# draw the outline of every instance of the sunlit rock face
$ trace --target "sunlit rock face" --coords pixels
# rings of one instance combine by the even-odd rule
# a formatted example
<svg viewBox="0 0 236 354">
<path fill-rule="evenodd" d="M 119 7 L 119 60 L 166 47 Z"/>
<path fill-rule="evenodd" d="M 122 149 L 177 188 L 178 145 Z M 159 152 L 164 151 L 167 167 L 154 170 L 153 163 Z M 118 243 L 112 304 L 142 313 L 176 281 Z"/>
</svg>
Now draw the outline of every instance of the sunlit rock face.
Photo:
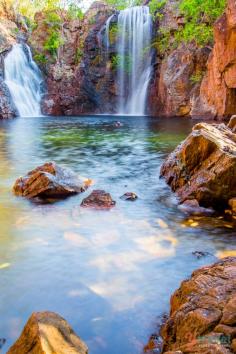
<svg viewBox="0 0 236 354">
<path fill-rule="evenodd" d="M 218 125 L 212 125 L 205 123 L 200 123 L 195 125 L 192 132 L 183 143 L 176 148 L 174 152 L 170 154 L 164 163 L 161 170 L 161 175 L 177 194 L 181 203 L 191 200 L 195 200 L 202 206 L 207 208 L 212 207 L 217 210 L 222 210 L 227 207 L 228 201 L 236 196 L 236 136 L 230 128 L 223 124 Z"/>
<path fill-rule="evenodd" d="M 66 320 L 55 313 L 51 312 L 39 312 L 37 313 L 33 313 L 27 323 L 21 335 L 14 345 L 9 349 L 8 354 L 25 354 L 29 353 L 34 354 L 51 354 L 55 353 L 60 354 L 88 354 L 88 349 L 84 342 L 78 337 L 66 321 Z"/>
<path fill-rule="evenodd" d="M 72 171 L 70 169 L 59 166 L 52 162 L 42 165 L 31 171 L 24 177 L 18 178 L 13 187 L 13 191 L 16 196 L 21 196 L 30 199 L 37 197 L 41 199 L 54 198 L 64 198 L 69 196 L 75 194 L 83 192 L 88 188 L 92 181 L 78 176 Z"/>
<path fill-rule="evenodd" d="M 192 115 L 198 117 L 206 114 L 211 117 L 224 118 L 235 113 L 236 101 L 236 39 L 236 4 L 234 0 L 228 0 L 228 5 L 225 14 L 215 23 L 214 30 L 214 34 L 215 44 L 207 65 L 207 72 L 201 84 L 201 94 L 199 98 L 195 103 L 192 110 Z"/>
<path fill-rule="evenodd" d="M 65 20 L 63 27 L 63 39 L 64 43 L 59 50 L 58 57 L 56 61 L 46 54 L 47 60 L 47 64 L 42 66 L 46 79 L 47 93 L 42 101 L 42 109 L 44 114 L 55 115 L 76 115 L 86 113 L 97 113 L 114 112 L 115 108 L 116 96 L 114 85 L 114 72 L 111 66 L 110 55 L 107 51 L 105 40 L 105 25 L 107 20 L 113 11 L 106 5 L 96 1 L 87 12 L 82 20 Z M 37 28 L 32 34 L 30 41 L 35 52 L 40 53 L 45 53 L 44 45 L 48 29 L 45 19 L 45 14 L 40 13 L 36 15 Z"/>
<path fill-rule="evenodd" d="M 164 342 L 164 353 L 172 354 L 176 353 L 203 354 L 226 354 L 235 353 L 236 323 L 236 258 L 225 258 L 210 266 L 205 267 L 195 271 L 192 275 L 190 279 L 183 282 L 180 287 L 171 297 L 171 303 L 170 316 L 166 323 L 163 327 L 161 332 Z"/>
<path fill-rule="evenodd" d="M 167 50 L 163 53 L 157 52 L 156 61 L 154 66 L 155 68 L 149 89 L 148 105 L 150 115 L 167 117 L 176 116 L 190 116 L 194 100 L 199 96 L 199 92 L 202 73 L 206 71 L 206 65 L 210 51 L 208 47 L 199 48 L 193 43 L 179 45 L 178 49 L 172 50 Z M 162 17 L 156 22 L 156 30 L 154 34 L 154 41 L 160 27 L 162 31 L 169 31 L 174 34 L 184 23 L 184 19 L 179 11 L 178 5 L 180 1 L 168 0 L 164 7 Z M 170 36 L 169 42 L 174 44 L 175 40 L 174 36 Z"/>
</svg>

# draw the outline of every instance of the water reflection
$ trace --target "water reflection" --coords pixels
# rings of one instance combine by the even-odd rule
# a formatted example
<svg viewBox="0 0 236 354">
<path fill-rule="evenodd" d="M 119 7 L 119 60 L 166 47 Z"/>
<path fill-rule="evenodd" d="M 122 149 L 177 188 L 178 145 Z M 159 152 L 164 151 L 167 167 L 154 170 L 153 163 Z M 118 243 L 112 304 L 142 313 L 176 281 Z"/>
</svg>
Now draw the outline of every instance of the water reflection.
<svg viewBox="0 0 236 354">
<path fill-rule="evenodd" d="M 158 179 L 160 166 L 164 158 L 191 129 L 191 122 L 183 120 L 160 121 L 146 118 L 124 118 L 121 127 L 114 126 L 115 119 L 107 117 L 65 118 L 42 118 L 35 119 L 19 119 L 7 122 L 0 122 L 0 221 L 1 225 L 0 238 L 0 309 L 1 313 L 0 336 L 7 338 L 6 350 L 16 338 L 32 311 L 49 310 L 58 312 L 68 320 L 73 327 L 88 344 L 91 354 L 139 354 L 155 325 L 156 316 L 168 310 L 169 296 L 183 278 L 187 277 L 194 268 L 213 261 L 215 257 L 234 252 L 234 231 L 226 227 L 220 219 L 199 218 L 187 219 L 178 211 L 175 198 L 163 181 Z M 52 160 L 70 167 L 81 174 L 94 180 L 94 188 L 105 188 L 118 203 L 112 211 L 97 212 L 79 208 L 81 201 L 89 192 L 52 205 L 37 205 L 12 196 L 11 189 L 15 179 L 37 165 Z M 140 197 L 133 204 L 118 198 L 128 191 L 134 192 Z M 195 250 L 210 252 L 209 257 L 198 259 L 191 254 Z"/>
</svg>

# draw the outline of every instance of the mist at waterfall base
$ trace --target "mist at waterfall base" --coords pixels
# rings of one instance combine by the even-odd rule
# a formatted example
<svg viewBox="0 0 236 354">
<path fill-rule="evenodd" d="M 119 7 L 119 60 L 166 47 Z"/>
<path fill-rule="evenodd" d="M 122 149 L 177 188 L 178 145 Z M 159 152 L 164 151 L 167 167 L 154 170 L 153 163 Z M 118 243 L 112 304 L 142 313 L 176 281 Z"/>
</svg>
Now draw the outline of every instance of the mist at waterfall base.
<svg viewBox="0 0 236 354">
<path fill-rule="evenodd" d="M 144 115 L 145 113 L 146 102 L 148 86 L 151 74 L 151 57 L 150 53 L 152 28 L 152 19 L 149 11 L 149 7 L 145 6 L 134 6 L 121 11 L 119 12 L 117 25 L 118 29 L 118 36 L 116 52 L 117 52 L 117 75 L 118 97 L 118 114 L 139 115 Z M 109 32 L 111 20 L 111 16 L 107 21 L 106 26 L 106 42 L 107 50 L 109 50 Z"/>
<path fill-rule="evenodd" d="M 9 89 L 13 102 L 15 105 L 20 117 L 36 117 L 41 116 L 41 110 L 40 105 L 42 93 L 41 88 L 43 81 L 42 76 L 39 69 L 36 64 L 33 60 L 32 55 L 30 49 L 27 45 L 20 44 L 16 44 L 9 53 L 6 57 L 4 62 L 5 76 L 5 82 Z"/>
</svg>

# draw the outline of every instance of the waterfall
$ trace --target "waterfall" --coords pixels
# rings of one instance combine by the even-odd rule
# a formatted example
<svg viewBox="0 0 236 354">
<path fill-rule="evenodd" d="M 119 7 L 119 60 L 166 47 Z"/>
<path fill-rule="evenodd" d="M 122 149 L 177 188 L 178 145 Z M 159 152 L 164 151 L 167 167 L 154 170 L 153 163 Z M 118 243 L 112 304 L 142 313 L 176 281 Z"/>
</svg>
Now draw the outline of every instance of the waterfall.
<svg viewBox="0 0 236 354">
<path fill-rule="evenodd" d="M 147 92 L 149 82 L 151 73 L 151 60 L 150 49 L 152 29 L 152 19 L 149 11 L 149 7 L 145 6 L 136 6 L 120 11 L 118 18 L 118 29 L 117 52 L 118 79 L 119 99 L 118 109 L 120 114 L 142 115 L 145 114 L 145 108 Z"/>
<path fill-rule="evenodd" d="M 41 87 L 43 80 L 39 69 L 36 64 L 33 60 L 32 55 L 30 49 L 27 45 L 16 44 L 9 53 L 6 57 L 4 61 L 5 77 L 5 82 L 8 87 L 12 97 L 14 103 L 17 109 L 20 116 L 27 117 L 32 117 L 41 115 L 40 103 L 41 99 Z"/>
</svg>

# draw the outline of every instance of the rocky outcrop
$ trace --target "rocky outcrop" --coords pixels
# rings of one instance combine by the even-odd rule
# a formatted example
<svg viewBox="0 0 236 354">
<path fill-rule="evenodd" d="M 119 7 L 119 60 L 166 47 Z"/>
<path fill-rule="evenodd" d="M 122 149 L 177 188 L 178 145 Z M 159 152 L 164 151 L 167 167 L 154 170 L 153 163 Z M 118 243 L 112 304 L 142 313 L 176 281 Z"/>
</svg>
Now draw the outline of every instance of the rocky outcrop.
<svg viewBox="0 0 236 354">
<path fill-rule="evenodd" d="M 173 34 L 184 25 L 184 19 L 179 10 L 179 5 L 180 1 L 172 0 L 167 0 L 165 5 L 162 11 L 162 15 L 158 17 L 154 38 L 154 43 L 156 40 L 157 51 L 156 62 L 154 66 L 155 69 L 150 84 L 148 100 L 149 111 L 150 115 L 167 117 L 180 116 L 190 116 L 193 104 L 199 95 L 200 89 L 200 84 L 203 76 L 206 71 L 206 64 L 211 50 L 207 47 L 199 48 L 195 43 L 181 44 L 176 48 L 176 41 Z M 160 41 L 162 33 L 169 33 L 167 39 L 168 43 L 165 44 L 166 48 L 161 48 Z"/>
<path fill-rule="evenodd" d="M 11 17 L 11 9 L 6 5 L 4 7 L 2 1 L 0 4 L 0 119 L 12 118 L 17 116 L 17 111 L 12 101 L 10 93 L 4 81 L 4 59 L 7 54 L 11 48 L 12 45 L 16 43 L 16 39 L 18 31 L 19 30 L 16 23 L 13 21 L 14 15 Z"/>
<path fill-rule="evenodd" d="M 190 279 L 183 282 L 180 287 L 171 297 L 171 303 L 170 316 L 161 331 L 163 341 L 163 353 L 168 354 L 175 354 L 179 353 L 184 354 L 226 354 L 235 353 L 236 333 L 236 258 L 225 258 L 210 266 L 194 271 Z"/>
<path fill-rule="evenodd" d="M 193 105 L 192 111 L 192 115 L 196 117 L 207 115 L 211 118 L 216 118 L 220 119 L 231 115 L 235 113 L 236 105 L 236 43 L 236 4 L 234 0 L 228 0 L 228 5 L 226 11 L 219 20 L 215 23 L 214 30 L 214 38 L 215 42 L 214 47 L 207 64 L 207 72 L 202 82 L 200 92 L 200 96 Z"/>
<path fill-rule="evenodd" d="M 33 313 L 25 326 L 21 335 L 14 345 L 9 349 L 8 354 L 51 354 L 55 353 L 60 354 L 88 354 L 88 349 L 84 342 L 78 337 L 66 321 L 66 320 L 55 313 L 51 312 L 40 312 L 36 313 Z"/>
<path fill-rule="evenodd" d="M 25 177 L 21 177 L 17 179 L 13 188 L 13 191 L 16 196 L 21 196 L 30 199 L 37 197 L 41 199 L 54 198 L 63 198 L 75 194 L 83 192 L 88 188 L 91 183 L 91 180 L 85 179 L 80 177 L 69 169 L 63 168 L 59 166 L 52 162 L 50 162 L 36 168 L 28 173 Z"/>
<path fill-rule="evenodd" d="M 114 85 L 114 70 L 112 69 L 111 60 L 112 53 L 107 53 L 105 38 L 105 24 L 112 11 L 108 6 L 100 2 L 95 2 L 85 15 L 83 20 L 72 20 L 61 14 L 63 21 L 61 25 L 61 37 L 64 44 L 59 49 L 57 59 L 53 58 L 46 51 L 46 64 L 41 64 L 46 76 L 47 93 L 42 102 L 42 109 L 44 114 L 55 115 L 77 115 L 85 113 L 98 113 L 111 112 L 115 111 L 116 95 Z M 45 55 L 45 51 L 44 44 L 48 34 L 50 27 L 45 18 L 46 14 L 40 13 L 35 16 L 37 27 L 33 32 L 30 40 L 37 57 L 39 55 Z"/>
<path fill-rule="evenodd" d="M 212 125 L 205 123 L 199 123 L 193 127 L 192 132 L 183 143 L 178 146 L 173 153 L 168 156 L 161 169 L 161 175 L 176 193 L 181 204 L 187 201 L 195 201 L 202 207 L 208 208 L 212 207 L 217 210 L 225 209 L 230 199 L 236 197 L 236 136 L 229 127 L 223 124 L 217 125 Z"/>
<path fill-rule="evenodd" d="M 206 64 L 210 51 L 208 47 L 198 48 L 192 44 L 184 44 L 172 52 L 162 61 L 156 72 L 156 76 L 150 90 L 149 102 L 150 106 L 150 114 L 158 116 L 190 116 L 191 113 L 193 100 L 199 95 L 200 82 L 202 78 L 202 73 L 206 72 Z"/>
<path fill-rule="evenodd" d="M 94 190 L 87 198 L 83 199 L 82 203 L 81 204 L 82 207 L 98 209 L 110 209 L 114 207 L 116 203 L 112 198 L 111 195 L 103 190 Z"/>
</svg>

